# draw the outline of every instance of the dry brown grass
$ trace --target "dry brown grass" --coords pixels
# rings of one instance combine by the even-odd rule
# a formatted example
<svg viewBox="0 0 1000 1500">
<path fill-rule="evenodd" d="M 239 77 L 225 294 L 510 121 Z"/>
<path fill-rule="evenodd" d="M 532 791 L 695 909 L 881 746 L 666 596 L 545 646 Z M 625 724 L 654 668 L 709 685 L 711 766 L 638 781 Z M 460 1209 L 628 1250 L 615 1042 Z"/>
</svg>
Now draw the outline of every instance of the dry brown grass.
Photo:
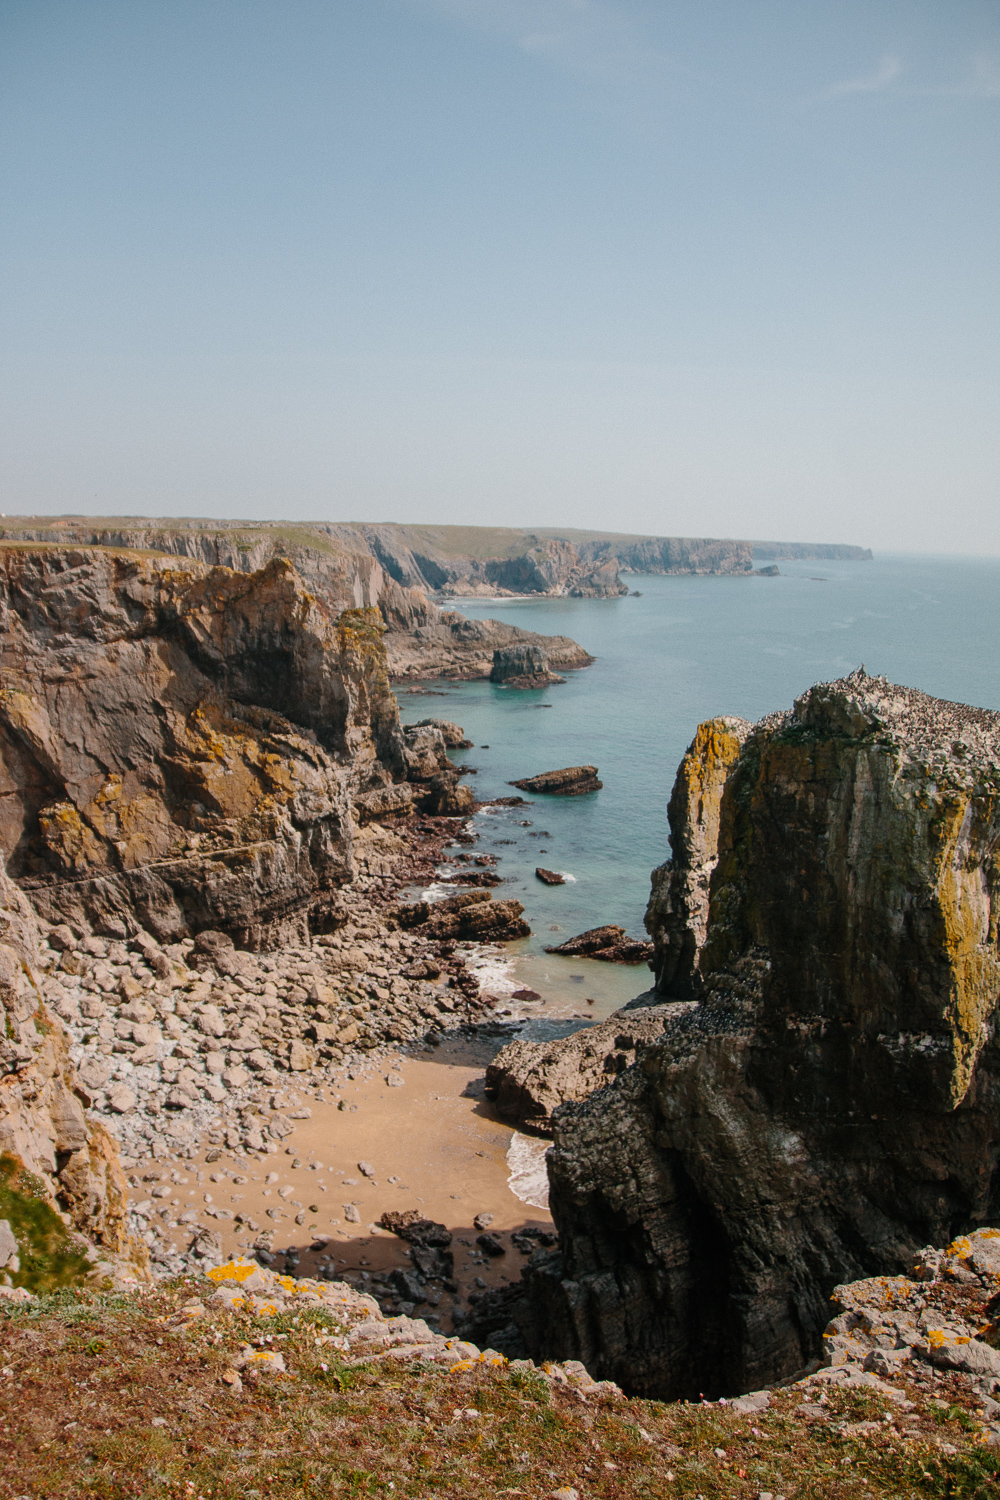
<svg viewBox="0 0 1000 1500">
<path fill-rule="evenodd" d="M 779 1391 L 768 1410 L 748 1419 L 725 1407 L 590 1398 L 548 1383 L 531 1372 L 477 1367 L 455 1376 L 438 1366 L 381 1359 L 358 1365 L 315 1343 L 333 1317 L 323 1310 L 266 1319 L 212 1313 L 182 1333 L 174 1322 L 180 1304 L 213 1288 L 189 1280 L 137 1294 L 60 1292 L 33 1305 L 3 1308 L 0 1324 L 0 1498 L 159 1497 L 163 1500 L 273 1500 L 288 1496 L 543 1497 L 559 1486 L 574 1485 L 585 1500 L 675 1496 L 749 1500 L 764 1490 L 787 1500 L 991 1496 L 998 1494 L 1000 1451 L 987 1446 L 973 1407 L 935 1410 L 915 1388 L 920 1420 L 906 1430 L 895 1407 L 880 1396 L 830 1396 L 827 1419 L 813 1422 L 795 1414 L 803 1393 Z M 269 1338 L 289 1364 L 286 1376 L 264 1376 L 234 1394 L 222 1378 L 241 1344 Z"/>
</svg>

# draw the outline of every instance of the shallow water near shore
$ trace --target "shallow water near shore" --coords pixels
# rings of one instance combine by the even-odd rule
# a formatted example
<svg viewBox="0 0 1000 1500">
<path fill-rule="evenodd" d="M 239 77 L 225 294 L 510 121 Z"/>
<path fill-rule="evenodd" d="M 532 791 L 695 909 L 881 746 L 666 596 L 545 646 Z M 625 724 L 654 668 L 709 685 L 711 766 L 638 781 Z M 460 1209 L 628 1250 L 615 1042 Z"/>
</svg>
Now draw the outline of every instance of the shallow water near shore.
<svg viewBox="0 0 1000 1500">
<path fill-rule="evenodd" d="M 651 869 L 669 856 L 667 806 L 676 768 L 701 720 L 732 713 L 752 720 L 787 707 L 814 682 L 842 676 L 863 662 L 867 670 L 942 697 L 1000 709 L 1000 560 L 895 556 L 864 562 L 781 561 L 778 578 L 624 576 L 641 598 L 473 600 L 454 603 L 469 618 L 494 618 L 542 633 L 570 635 L 597 658 L 591 667 L 567 674 L 566 684 L 521 692 L 479 682 L 427 682 L 428 694 L 396 688 L 405 724 L 433 716 L 458 721 L 476 748 L 451 752 L 456 763 L 478 767 L 469 781 L 478 800 L 511 794 L 510 780 L 581 762 L 597 765 L 604 789 L 583 797 L 535 797 L 530 808 L 485 810 L 474 819 L 480 851 L 497 854 L 504 882 L 494 894 L 522 900 L 533 936 L 508 948 L 517 983 L 539 991 L 551 1016 L 588 1015 L 598 1019 L 649 987 L 649 970 L 546 955 L 543 947 L 605 922 L 618 922 L 632 935 L 641 937 Z M 564 886 L 546 887 L 533 874 L 537 865 L 573 876 Z"/>
</svg>

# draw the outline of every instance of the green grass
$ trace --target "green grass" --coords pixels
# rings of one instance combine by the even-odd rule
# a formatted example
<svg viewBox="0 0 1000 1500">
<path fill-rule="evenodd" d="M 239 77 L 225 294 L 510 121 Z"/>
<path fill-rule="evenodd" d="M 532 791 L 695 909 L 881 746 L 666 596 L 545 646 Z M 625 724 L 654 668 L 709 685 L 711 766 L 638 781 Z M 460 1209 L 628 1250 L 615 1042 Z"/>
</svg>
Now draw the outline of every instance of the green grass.
<svg viewBox="0 0 1000 1500">
<path fill-rule="evenodd" d="M 43 1182 L 26 1171 L 18 1158 L 4 1152 L 0 1156 L 0 1218 L 8 1221 L 19 1246 L 20 1270 L 6 1273 L 9 1284 L 37 1293 L 50 1292 L 82 1282 L 91 1268 L 87 1258 L 70 1239 L 66 1226 L 47 1198 Z"/>
</svg>

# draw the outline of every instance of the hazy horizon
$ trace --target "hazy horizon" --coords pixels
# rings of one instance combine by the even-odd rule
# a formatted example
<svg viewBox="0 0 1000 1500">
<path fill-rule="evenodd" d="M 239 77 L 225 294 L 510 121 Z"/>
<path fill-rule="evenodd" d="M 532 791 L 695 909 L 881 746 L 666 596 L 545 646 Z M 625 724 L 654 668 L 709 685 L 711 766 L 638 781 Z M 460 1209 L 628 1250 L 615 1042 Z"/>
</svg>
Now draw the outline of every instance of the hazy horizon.
<svg viewBox="0 0 1000 1500">
<path fill-rule="evenodd" d="M 792 0 L 708 0 L 375 0 L 356 8 L 308 0 L 176 0 L 166 8 L 111 0 L 0 0 L 0 269 L 0 506 L 9 513 L 497 525 L 854 544 L 892 553 L 1000 555 L 1000 348 L 996 264 L 1000 14 L 988 0 L 823 0 L 806 11 Z"/>
</svg>

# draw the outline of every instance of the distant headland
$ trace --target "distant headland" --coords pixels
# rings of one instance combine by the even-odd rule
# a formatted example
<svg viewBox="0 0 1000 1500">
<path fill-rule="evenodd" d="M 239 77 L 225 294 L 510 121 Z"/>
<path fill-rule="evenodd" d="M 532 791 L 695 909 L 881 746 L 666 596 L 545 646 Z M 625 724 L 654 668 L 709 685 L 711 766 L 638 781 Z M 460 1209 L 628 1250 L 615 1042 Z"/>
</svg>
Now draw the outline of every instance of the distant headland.
<svg viewBox="0 0 1000 1500">
<path fill-rule="evenodd" d="M 277 554 L 296 562 L 305 554 L 337 554 L 375 561 L 386 576 L 403 590 L 417 590 L 435 599 L 524 595 L 615 597 L 629 592 L 619 571 L 673 575 L 751 575 L 757 563 L 788 559 L 871 560 L 871 549 L 842 544 L 657 536 L 556 528 L 519 528 L 381 523 L 290 523 L 182 518 L 57 516 L 53 517 L 3 516 L 0 540 L 109 546 L 179 555 L 251 572 Z"/>
</svg>

